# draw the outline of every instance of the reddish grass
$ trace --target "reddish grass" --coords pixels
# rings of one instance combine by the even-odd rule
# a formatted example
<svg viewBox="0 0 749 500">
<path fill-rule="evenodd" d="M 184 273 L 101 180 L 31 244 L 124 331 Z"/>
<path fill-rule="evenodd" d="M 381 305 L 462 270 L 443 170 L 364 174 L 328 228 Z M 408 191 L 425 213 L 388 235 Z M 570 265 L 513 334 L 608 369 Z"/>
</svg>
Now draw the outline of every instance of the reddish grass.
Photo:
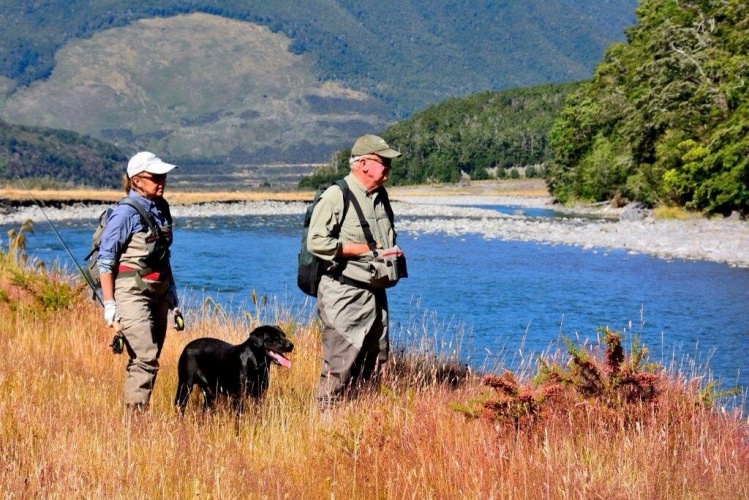
<svg viewBox="0 0 749 500">
<path fill-rule="evenodd" d="M 640 352 L 625 353 L 612 335 L 600 350 L 569 346 L 569 356 L 558 361 L 538 360 L 538 375 L 529 381 L 508 372 L 481 378 L 454 364 L 397 350 L 389 375 L 380 387 L 321 415 L 314 404 L 314 391 L 319 369 L 320 342 L 317 324 L 298 324 L 286 310 L 271 311 L 296 344 L 291 370 L 273 369 L 268 397 L 258 408 L 244 414 L 238 423 L 224 406 L 205 416 L 192 401 L 184 418 L 179 418 L 172 407 L 176 378 L 176 360 L 184 344 L 199 336 L 213 336 L 236 342 L 256 323 L 251 315 L 236 320 L 211 307 L 185 312 L 189 328 L 183 333 L 169 332 L 150 412 L 143 415 L 129 415 L 121 403 L 125 358 L 108 350 L 112 332 L 102 324 L 100 309 L 84 295 L 57 309 L 40 308 L 33 286 L 23 294 L 0 294 L 0 490 L 5 498 L 120 498 L 281 498 L 749 498 L 749 437 L 746 420 L 736 412 L 722 412 L 703 397 L 704 384 L 648 365 Z M 5 289 L 17 265 L 0 252 L 0 287 Z"/>
</svg>

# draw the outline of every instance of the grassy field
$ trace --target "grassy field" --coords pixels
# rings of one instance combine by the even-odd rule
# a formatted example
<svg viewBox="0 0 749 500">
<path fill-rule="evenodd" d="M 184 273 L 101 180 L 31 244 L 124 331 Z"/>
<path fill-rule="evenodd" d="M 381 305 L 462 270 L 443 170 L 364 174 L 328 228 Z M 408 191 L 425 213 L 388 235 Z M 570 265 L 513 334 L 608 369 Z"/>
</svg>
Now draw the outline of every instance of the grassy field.
<svg viewBox="0 0 749 500">
<path fill-rule="evenodd" d="M 211 336 L 239 343 L 256 324 L 257 310 L 232 318 L 210 303 L 186 313 L 186 332 L 169 331 L 150 412 L 130 415 L 121 404 L 126 356 L 113 354 L 108 347 L 113 332 L 102 323 L 101 311 L 75 279 L 25 262 L 23 232 L 16 230 L 0 253 L 0 494 L 4 498 L 633 498 L 749 498 L 749 436 L 746 419 L 735 412 L 719 412 L 706 381 L 698 374 L 682 374 L 649 365 L 642 348 L 623 353 L 614 332 L 602 332 L 602 347 L 569 345 L 569 354 L 528 361 L 529 374 L 496 373 L 486 377 L 462 373 L 454 362 L 422 352 L 397 350 L 382 385 L 328 413 L 319 412 L 313 400 L 320 363 L 319 329 L 315 321 L 300 323 L 281 306 L 263 312 L 285 330 L 295 344 L 291 369 L 273 369 L 267 399 L 237 419 L 223 407 L 208 415 L 201 414 L 196 394 L 182 419 L 171 406 L 176 388 L 176 362 L 183 346 L 196 337 Z M 425 325 L 424 338 L 438 334 Z"/>
<path fill-rule="evenodd" d="M 439 184 L 388 188 L 391 198 L 396 199 L 400 196 L 459 196 L 463 195 L 488 196 L 549 197 L 544 181 L 540 179 L 521 179 L 523 180 L 475 181 L 465 185 L 453 184 Z M 201 192 L 172 190 L 167 186 L 166 197 L 171 204 L 188 204 L 213 202 L 274 200 L 289 201 L 310 201 L 313 195 L 312 191 L 299 191 L 292 188 L 285 190 L 261 190 Z M 122 190 L 90 190 L 86 189 L 64 190 L 43 190 L 31 189 L 31 195 L 38 200 L 47 201 L 94 201 L 115 202 L 123 196 Z M 22 188 L 0 188 L 0 200 L 22 201 L 27 202 L 31 201 L 30 192 Z"/>
</svg>

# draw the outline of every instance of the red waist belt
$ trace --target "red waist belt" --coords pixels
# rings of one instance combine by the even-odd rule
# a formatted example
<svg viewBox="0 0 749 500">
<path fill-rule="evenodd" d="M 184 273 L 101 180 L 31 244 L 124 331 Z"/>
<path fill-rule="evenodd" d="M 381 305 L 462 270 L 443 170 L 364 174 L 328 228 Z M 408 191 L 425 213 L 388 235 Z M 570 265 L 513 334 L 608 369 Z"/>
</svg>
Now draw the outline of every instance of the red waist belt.
<svg viewBox="0 0 749 500">
<path fill-rule="evenodd" d="M 154 281 L 160 281 L 161 275 L 161 271 L 153 271 L 149 273 L 141 275 L 141 278 Z M 141 270 L 135 268 L 131 268 L 123 265 L 118 266 L 118 273 L 137 273 Z"/>
</svg>

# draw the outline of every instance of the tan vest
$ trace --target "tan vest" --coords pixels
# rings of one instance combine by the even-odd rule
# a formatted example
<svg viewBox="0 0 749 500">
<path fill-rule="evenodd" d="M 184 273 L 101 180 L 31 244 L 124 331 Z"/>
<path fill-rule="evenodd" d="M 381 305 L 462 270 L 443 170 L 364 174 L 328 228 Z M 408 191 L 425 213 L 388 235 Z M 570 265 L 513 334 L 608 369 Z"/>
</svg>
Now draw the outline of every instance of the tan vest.
<svg viewBox="0 0 749 500">
<path fill-rule="evenodd" d="M 325 260 L 334 262 L 337 242 L 344 244 L 348 242 L 362 243 L 366 242 L 359 218 L 353 206 L 349 206 L 345 218 L 340 225 L 340 231 L 337 238 L 331 236 L 330 227 L 335 224 L 343 210 L 344 203 L 341 190 L 335 186 L 322 194 L 320 202 L 313 213 L 309 231 L 308 248 L 312 253 Z M 368 222 L 374 239 L 383 249 L 392 248 L 395 238 L 395 232 L 382 202 L 378 198 L 378 194 L 367 195 L 362 184 L 350 173 L 345 178 L 352 196 L 356 197 L 361 206 L 364 217 Z M 372 252 L 350 259 L 341 259 L 338 263 L 342 275 L 353 280 L 377 286 L 386 280 L 387 271 L 384 261 L 375 257 Z M 324 246 L 327 253 L 319 252 L 319 246 Z"/>
<path fill-rule="evenodd" d="M 120 257 L 119 262 L 120 265 L 134 269 L 149 271 L 160 271 L 169 269 L 169 259 L 170 253 L 169 248 L 172 242 L 172 228 L 171 224 L 159 228 L 161 236 L 155 235 L 147 225 L 145 232 L 134 233 L 126 245 Z"/>
</svg>

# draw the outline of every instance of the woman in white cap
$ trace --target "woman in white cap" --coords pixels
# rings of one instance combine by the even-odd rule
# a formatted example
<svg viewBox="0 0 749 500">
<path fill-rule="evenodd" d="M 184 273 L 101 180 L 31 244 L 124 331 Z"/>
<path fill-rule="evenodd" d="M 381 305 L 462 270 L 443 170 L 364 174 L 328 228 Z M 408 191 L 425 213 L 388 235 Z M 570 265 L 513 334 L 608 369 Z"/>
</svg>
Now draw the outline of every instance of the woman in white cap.
<svg viewBox="0 0 749 500">
<path fill-rule="evenodd" d="M 172 220 L 168 203 L 163 197 L 167 173 L 176 167 L 164 162 L 151 152 L 139 152 L 129 160 L 123 184 L 127 197 L 114 208 L 103 232 L 97 263 L 100 272 L 105 322 L 112 327 L 119 322 L 129 358 L 124 389 L 125 404 L 130 409 L 145 410 L 148 406 L 159 366 L 158 361 L 166 335 L 169 309 L 176 309 L 179 302 L 170 264 L 170 248 L 172 241 Z M 145 220 L 133 202 L 144 209 Z"/>
</svg>

